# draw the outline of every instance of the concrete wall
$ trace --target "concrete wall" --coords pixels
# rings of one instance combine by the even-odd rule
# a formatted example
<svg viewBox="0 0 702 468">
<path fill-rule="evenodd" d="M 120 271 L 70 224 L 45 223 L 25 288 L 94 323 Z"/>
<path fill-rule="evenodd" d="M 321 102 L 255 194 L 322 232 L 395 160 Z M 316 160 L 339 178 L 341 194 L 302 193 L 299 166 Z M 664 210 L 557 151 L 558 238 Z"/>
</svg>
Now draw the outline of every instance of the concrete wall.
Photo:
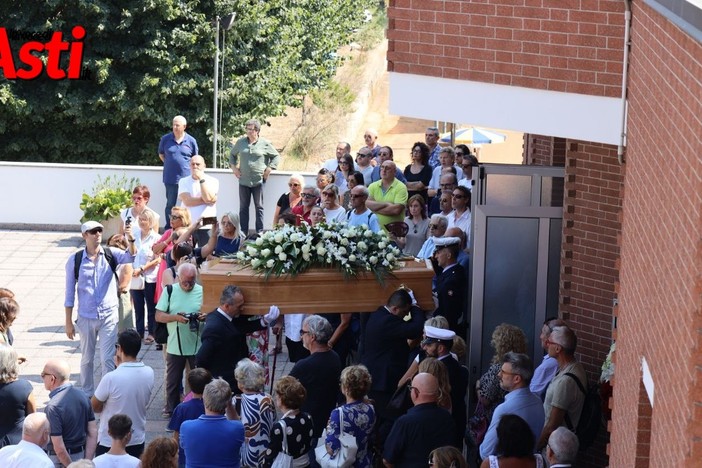
<svg viewBox="0 0 702 468">
<path fill-rule="evenodd" d="M 0 210 L 0 227 L 24 227 L 70 229 L 78 226 L 82 213 L 79 206 L 83 192 L 90 193 L 99 174 L 103 178 L 110 175 L 138 177 L 141 183 L 148 186 L 151 192 L 149 206 L 163 217 L 165 205 L 165 191 L 162 181 L 162 168 L 146 166 L 99 166 L 89 165 L 0 162 L 0 176 L 3 181 L 1 191 L 3 198 L 3 206 Z M 217 178 L 220 182 L 217 206 L 218 214 L 239 210 L 238 183 L 231 171 L 208 169 L 206 173 Z M 270 228 L 276 203 L 281 194 L 288 191 L 287 183 L 290 172 L 273 172 L 269 178 L 264 193 L 264 228 Z M 304 174 L 307 183 L 314 184 L 316 175 L 309 173 Z M 252 202 L 250 210 L 251 229 L 255 218 Z"/>
</svg>

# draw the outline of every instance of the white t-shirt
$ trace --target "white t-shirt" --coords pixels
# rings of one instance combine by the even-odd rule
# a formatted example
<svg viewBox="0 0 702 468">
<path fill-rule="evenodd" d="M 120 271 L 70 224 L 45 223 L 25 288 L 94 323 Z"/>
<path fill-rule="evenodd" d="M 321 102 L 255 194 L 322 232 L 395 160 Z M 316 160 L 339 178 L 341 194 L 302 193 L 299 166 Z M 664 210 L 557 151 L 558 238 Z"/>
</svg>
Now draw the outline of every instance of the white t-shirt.
<svg viewBox="0 0 702 468">
<path fill-rule="evenodd" d="M 105 403 L 100 419 L 98 435 L 98 444 L 107 447 L 111 447 L 112 440 L 108 433 L 108 422 L 111 416 L 118 414 L 126 414 L 131 418 L 133 431 L 130 445 L 142 444 L 145 440 L 145 433 L 146 411 L 154 384 L 154 372 L 152 368 L 147 366 L 142 362 L 126 362 L 121 364 L 113 371 L 106 374 L 101 380 L 93 396 Z"/>
<path fill-rule="evenodd" d="M 106 453 L 93 459 L 96 468 L 138 468 L 141 464 L 139 459 L 128 454 L 120 455 L 115 455 Z"/>
<path fill-rule="evenodd" d="M 201 185 L 199 180 L 195 180 L 190 176 L 181 178 L 178 183 L 178 194 L 187 193 L 194 197 L 201 197 Z M 216 203 L 213 205 L 208 205 L 204 204 L 187 207 L 194 223 L 202 217 L 213 217 L 217 216 Z M 205 174 L 202 179 L 207 183 L 211 193 L 217 194 L 219 187 L 219 180 Z M 179 198 L 178 206 L 185 207 L 184 203 Z"/>
<path fill-rule="evenodd" d="M 323 209 L 327 223 L 336 222 L 340 223 L 346 221 L 346 212 L 342 206 L 334 210 L 329 209 L 325 208 Z"/>
</svg>

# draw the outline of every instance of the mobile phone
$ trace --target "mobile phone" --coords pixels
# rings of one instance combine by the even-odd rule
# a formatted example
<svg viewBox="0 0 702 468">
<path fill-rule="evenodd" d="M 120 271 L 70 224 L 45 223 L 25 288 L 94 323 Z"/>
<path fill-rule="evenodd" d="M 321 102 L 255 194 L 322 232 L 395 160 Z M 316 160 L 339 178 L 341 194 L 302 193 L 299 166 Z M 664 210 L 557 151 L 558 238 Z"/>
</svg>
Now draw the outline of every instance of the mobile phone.
<svg viewBox="0 0 702 468">
<path fill-rule="evenodd" d="M 216 223 L 217 222 L 217 218 L 213 216 L 214 217 L 203 217 L 202 220 L 202 225 L 211 225 Z"/>
<path fill-rule="evenodd" d="M 130 216 L 128 216 L 125 221 L 125 226 L 128 227 L 131 225 L 132 221 L 132 217 Z"/>
</svg>

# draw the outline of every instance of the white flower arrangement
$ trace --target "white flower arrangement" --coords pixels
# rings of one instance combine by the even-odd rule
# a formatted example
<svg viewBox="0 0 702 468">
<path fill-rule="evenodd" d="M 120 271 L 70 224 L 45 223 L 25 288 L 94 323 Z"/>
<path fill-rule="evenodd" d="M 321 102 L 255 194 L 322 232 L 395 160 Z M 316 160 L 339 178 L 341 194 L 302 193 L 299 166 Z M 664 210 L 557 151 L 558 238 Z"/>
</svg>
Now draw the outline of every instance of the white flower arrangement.
<svg viewBox="0 0 702 468">
<path fill-rule="evenodd" d="M 351 226 L 345 223 L 319 224 L 312 226 L 304 223 L 300 226 L 285 225 L 264 233 L 254 241 L 248 241 L 235 256 L 243 266 L 250 267 L 266 279 L 272 275 L 278 277 L 285 275 L 294 276 L 303 272 L 311 267 L 334 268 L 342 272 L 346 279 L 371 272 L 381 284 L 388 275 L 400 265 L 401 251 L 391 243 L 385 232 L 374 233 L 366 226 Z"/>
</svg>

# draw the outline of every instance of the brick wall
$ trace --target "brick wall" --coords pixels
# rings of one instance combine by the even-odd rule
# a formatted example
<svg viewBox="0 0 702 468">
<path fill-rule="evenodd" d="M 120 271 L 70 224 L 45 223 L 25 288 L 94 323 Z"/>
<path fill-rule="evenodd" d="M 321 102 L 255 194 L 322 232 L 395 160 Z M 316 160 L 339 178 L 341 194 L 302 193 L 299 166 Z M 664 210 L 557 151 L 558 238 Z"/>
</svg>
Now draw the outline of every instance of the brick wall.
<svg viewBox="0 0 702 468">
<path fill-rule="evenodd" d="M 389 0 L 388 67 L 390 71 L 576 93 L 613 97 L 620 96 L 623 49 L 624 7 L 620 0 Z"/>
<path fill-rule="evenodd" d="M 645 421 L 637 416 L 642 356 L 648 362 L 655 390 L 650 425 L 650 466 L 699 466 L 702 455 L 702 375 L 701 324 L 702 258 L 700 238 L 702 223 L 702 85 L 702 46 L 642 2 L 634 1 L 632 13 L 632 43 L 630 64 L 628 142 L 622 225 L 616 368 L 613 402 L 612 440 L 610 447 L 610 466 L 635 466 L 643 454 L 637 451 L 637 442 L 644 439 Z"/>
<path fill-rule="evenodd" d="M 554 166 L 561 167 L 565 166 L 566 144 L 566 139 L 562 138 L 531 134 L 524 134 L 524 152 L 523 163 L 527 165 L 548 166 Z"/>
</svg>

